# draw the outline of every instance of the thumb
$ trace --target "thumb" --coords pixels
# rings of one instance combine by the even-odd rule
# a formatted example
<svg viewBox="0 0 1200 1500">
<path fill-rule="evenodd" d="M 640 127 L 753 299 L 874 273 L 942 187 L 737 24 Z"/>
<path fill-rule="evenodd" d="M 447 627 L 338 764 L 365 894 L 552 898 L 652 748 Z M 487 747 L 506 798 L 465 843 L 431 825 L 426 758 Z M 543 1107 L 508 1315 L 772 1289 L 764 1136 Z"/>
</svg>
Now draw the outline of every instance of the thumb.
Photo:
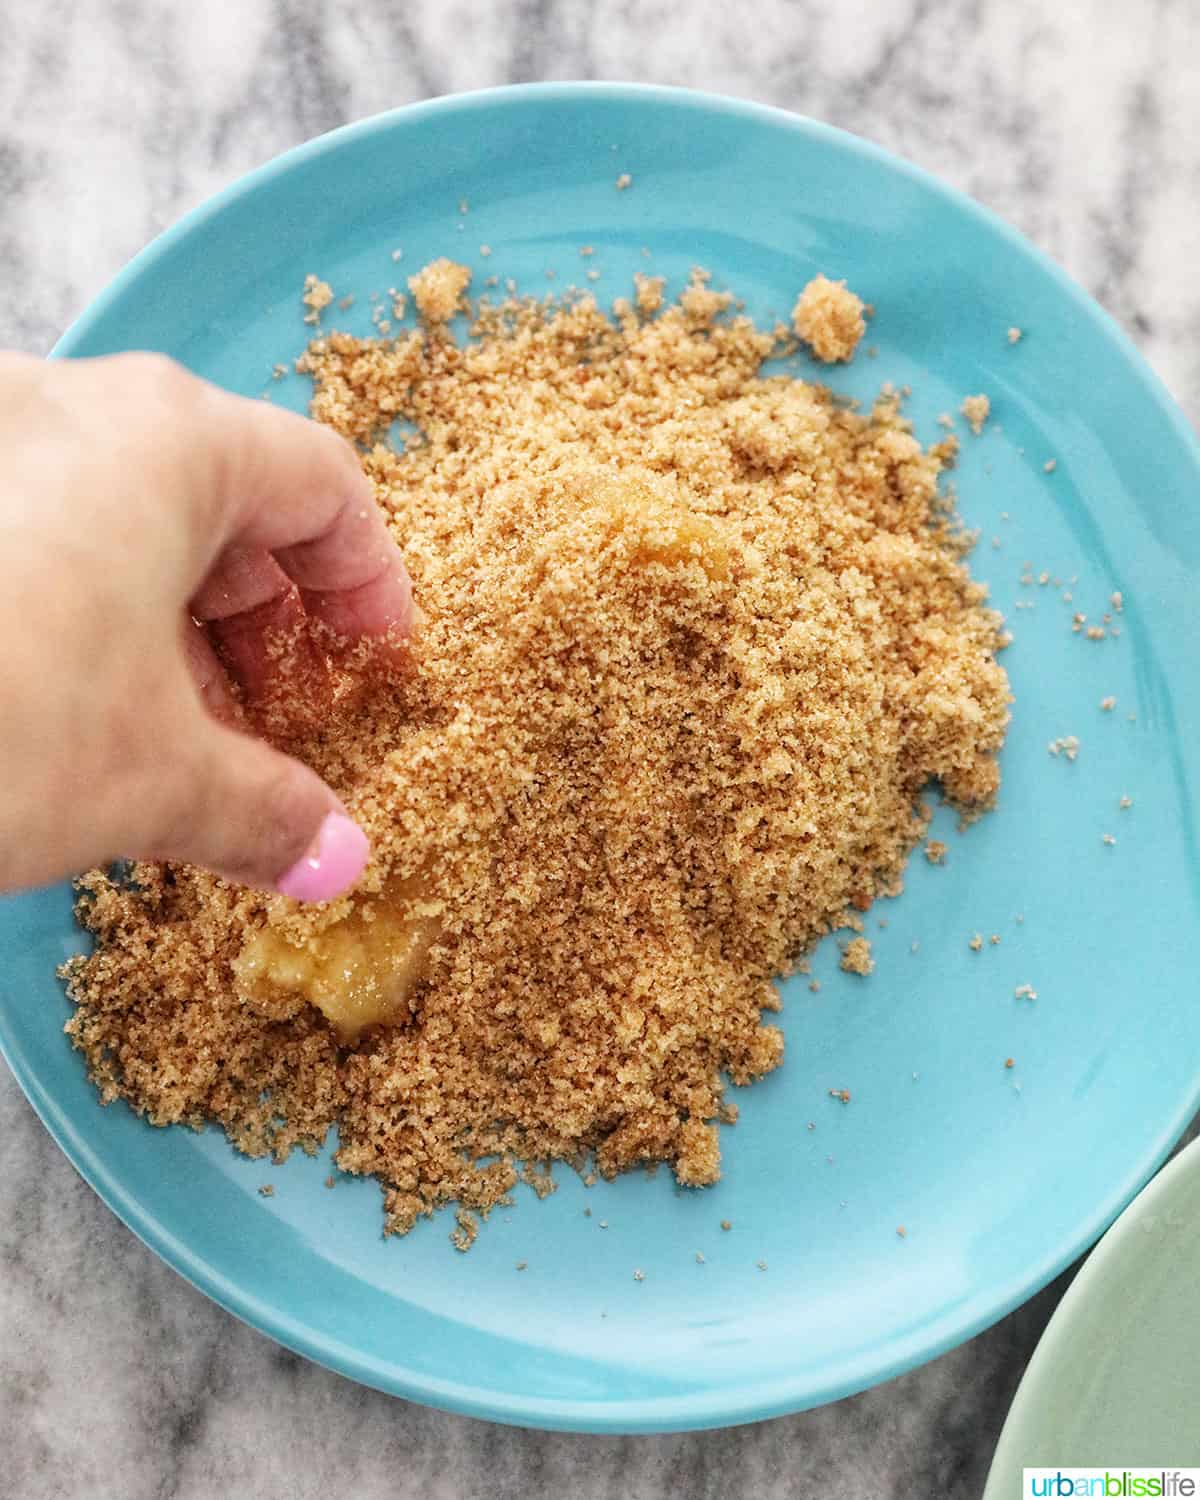
<svg viewBox="0 0 1200 1500">
<path fill-rule="evenodd" d="M 238 883 L 274 890 L 303 901 L 329 901 L 352 887 L 364 870 L 370 854 L 368 839 L 324 781 L 299 761 L 238 730 L 224 726 L 201 712 L 189 738 L 191 750 L 184 767 L 172 775 L 172 787 L 141 857 L 182 861 L 202 866 Z"/>
</svg>

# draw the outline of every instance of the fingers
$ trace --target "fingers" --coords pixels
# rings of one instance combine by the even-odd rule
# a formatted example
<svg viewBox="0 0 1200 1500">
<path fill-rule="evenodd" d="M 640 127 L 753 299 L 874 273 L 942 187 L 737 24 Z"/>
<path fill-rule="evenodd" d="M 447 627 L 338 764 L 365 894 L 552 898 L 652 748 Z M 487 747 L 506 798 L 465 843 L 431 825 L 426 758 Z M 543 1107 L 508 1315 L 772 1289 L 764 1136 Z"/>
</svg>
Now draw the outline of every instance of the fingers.
<svg viewBox="0 0 1200 1500">
<path fill-rule="evenodd" d="M 182 639 L 185 661 L 204 708 L 217 720 L 232 725 L 239 724 L 242 711 L 232 692 L 228 676 L 203 626 L 189 616 L 185 616 L 182 627 Z"/>
<path fill-rule="evenodd" d="M 35 472 L 42 463 L 61 463 L 64 442 L 72 445 L 90 466 L 100 465 L 92 510 L 83 522 L 135 538 L 152 532 L 159 565 L 154 583 L 168 592 L 182 591 L 181 603 L 197 591 L 230 545 L 277 554 L 285 570 L 309 596 L 308 608 L 340 632 L 408 635 L 412 621 L 411 583 L 353 448 L 332 430 L 267 402 L 234 396 L 160 355 L 139 353 L 84 360 L 30 361 L 30 377 L 9 381 L 20 399 L 36 402 L 41 416 L 32 426 L 28 458 Z M 81 518 L 67 505 L 63 522 L 78 527 Z"/>
<path fill-rule="evenodd" d="M 274 554 L 307 597 L 306 606 L 338 632 L 408 635 L 412 619 L 411 582 L 353 448 L 334 431 L 270 403 L 236 396 L 202 380 L 160 354 L 136 353 L 93 359 L 33 363 L 38 376 L 34 383 L 48 410 L 60 409 L 55 429 L 72 435 L 82 451 L 110 455 L 114 474 L 127 482 L 99 487 L 116 498 L 103 514 L 104 526 L 153 531 L 160 563 L 159 577 L 189 597 L 199 589 L 230 546 Z"/>
<path fill-rule="evenodd" d="M 250 703 L 265 709 L 274 705 L 293 729 L 316 723 L 333 698 L 326 662 L 305 628 L 305 612 L 296 587 L 268 551 L 236 545 L 228 547 L 190 605 L 191 614 L 206 625 L 223 664 L 243 688 Z"/>
<path fill-rule="evenodd" d="M 216 528 L 226 546 L 274 553 L 281 568 L 303 590 L 305 607 L 341 634 L 410 634 L 412 623 L 412 588 L 405 565 L 352 448 L 335 433 L 292 413 L 205 386 L 210 413 L 209 439 L 219 431 L 221 451 L 210 471 L 215 488 Z"/>
<path fill-rule="evenodd" d="M 352 448 L 335 434 L 293 414 L 204 387 L 213 430 L 222 431 L 222 457 L 210 470 L 217 489 L 215 531 L 230 537 L 201 582 L 189 608 L 196 618 L 205 621 L 223 662 L 245 690 L 248 702 L 270 710 L 294 728 L 317 722 L 332 698 L 324 659 L 303 627 L 305 613 L 322 622 L 339 637 L 409 637 L 415 624 L 411 579 Z"/>
<path fill-rule="evenodd" d="M 398 549 L 372 496 L 369 505 L 344 504 L 322 534 L 277 550 L 278 563 L 301 588 L 305 608 L 340 635 L 355 637 L 362 635 L 380 636 L 394 630 L 403 637 L 413 633 L 413 598 L 411 581 Z"/>
<path fill-rule="evenodd" d="M 349 817 L 330 788 L 309 768 L 258 740 L 216 722 L 197 709 L 180 741 L 180 764 L 170 772 L 168 793 L 154 800 L 152 826 L 144 827 L 136 857 L 183 861 L 206 867 L 236 882 L 279 892 L 303 900 L 330 900 L 352 887 L 370 858 L 367 837 Z"/>
</svg>

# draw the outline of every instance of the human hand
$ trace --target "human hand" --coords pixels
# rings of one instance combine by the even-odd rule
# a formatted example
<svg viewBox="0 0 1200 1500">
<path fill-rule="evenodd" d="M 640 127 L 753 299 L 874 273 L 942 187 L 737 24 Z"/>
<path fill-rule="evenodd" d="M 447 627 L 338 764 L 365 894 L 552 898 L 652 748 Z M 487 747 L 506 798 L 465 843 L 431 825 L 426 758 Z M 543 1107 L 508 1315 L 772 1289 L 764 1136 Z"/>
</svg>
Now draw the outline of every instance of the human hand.
<svg viewBox="0 0 1200 1500">
<path fill-rule="evenodd" d="M 54 363 L 0 353 L 0 755 L 0 889 L 43 883 L 119 856 L 190 861 L 244 883 L 311 900 L 332 898 L 358 879 L 369 855 L 367 841 L 328 786 L 306 766 L 235 727 L 237 711 L 226 668 L 253 701 L 282 674 L 320 686 L 325 667 L 300 631 L 281 660 L 267 650 L 309 614 L 343 636 L 408 636 L 414 612 L 410 579 L 351 447 L 331 431 L 285 410 L 225 393 L 161 356 L 141 354 Z"/>
</svg>

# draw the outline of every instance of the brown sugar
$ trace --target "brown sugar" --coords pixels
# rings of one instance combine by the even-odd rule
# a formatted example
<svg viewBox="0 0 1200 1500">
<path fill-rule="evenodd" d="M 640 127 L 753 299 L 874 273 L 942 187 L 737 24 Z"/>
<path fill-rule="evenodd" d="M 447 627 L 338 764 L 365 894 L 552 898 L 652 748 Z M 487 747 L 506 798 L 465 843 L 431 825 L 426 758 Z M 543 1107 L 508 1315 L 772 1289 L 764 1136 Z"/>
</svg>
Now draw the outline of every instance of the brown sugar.
<svg viewBox="0 0 1200 1500">
<path fill-rule="evenodd" d="M 845 281 L 833 281 L 819 274 L 804 287 L 793 309 L 792 323 L 796 333 L 811 349 L 816 358 L 824 363 L 849 362 L 865 332 L 864 307 L 862 300 L 847 288 Z"/>
<path fill-rule="evenodd" d="M 321 313 L 333 300 L 334 294 L 330 285 L 313 274 L 309 274 L 305 280 L 302 298 L 307 310 L 303 318 L 306 323 L 315 324 L 319 322 Z"/>
<path fill-rule="evenodd" d="M 636 292 L 635 301 L 638 311 L 647 316 L 661 309 L 665 277 L 647 275 L 643 273 L 634 273 L 634 280 Z"/>
<path fill-rule="evenodd" d="M 817 385 L 758 372 L 778 344 L 696 278 L 692 300 L 614 325 L 590 298 L 479 309 L 470 344 L 457 345 L 440 326 L 463 299 L 469 272 L 442 260 L 411 279 L 423 327 L 374 341 L 334 332 L 315 339 L 299 365 L 314 379 L 313 414 L 359 444 L 378 500 L 405 553 L 425 619 L 407 659 L 330 655 L 336 698 L 316 730 L 269 726 L 271 737 L 323 775 L 370 837 L 373 861 L 353 894 L 316 907 L 233 885 L 196 867 L 141 863 L 81 880 L 79 913 L 95 948 L 66 967 L 75 1012 L 67 1028 L 105 1102 L 122 1097 L 153 1124 L 217 1122 L 250 1155 L 314 1151 L 337 1124 L 339 1169 L 380 1179 L 388 1231 L 402 1232 L 443 1203 L 459 1207 L 454 1244 L 470 1244 L 480 1212 L 505 1199 L 527 1163 L 563 1161 L 607 1175 L 662 1160 L 689 1186 L 718 1178 L 725 1088 L 751 1083 L 782 1061 L 775 978 L 876 895 L 897 893 L 905 860 L 926 832 L 919 793 L 932 778 L 964 812 L 991 805 L 1008 713 L 1000 619 L 966 569 L 964 535 L 938 482 L 941 459 L 916 441 L 894 395 L 859 413 Z M 398 454 L 380 440 L 397 416 L 418 430 Z M 866 973 L 870 945 L 853 938 L 842 963 Z"/>
<path fill-rule="evenodd" d="M 858 937 L 847 943 L 840 961 L 840 966 L 844 971 L 865 977 L 874 970 L 874 961 L 871 955 L 871 945 L 869 940 L 863 937 Z"/>
<path fill-rule="evenodd" d="M 466 310 L 465 294 L 471 280 L 470 268 L 443 257 L 431 262 L 407 280 L 421 318 L 431 325 L 443 324 L 457 313 Z"/>
<path fill-rule="evenodd" d="M 963 401 L 960 409 L 974 435 L 979 436 L 990 413 L 990 401 L 987 395 L 983 394 L 966 396 Z"/>
</svg>

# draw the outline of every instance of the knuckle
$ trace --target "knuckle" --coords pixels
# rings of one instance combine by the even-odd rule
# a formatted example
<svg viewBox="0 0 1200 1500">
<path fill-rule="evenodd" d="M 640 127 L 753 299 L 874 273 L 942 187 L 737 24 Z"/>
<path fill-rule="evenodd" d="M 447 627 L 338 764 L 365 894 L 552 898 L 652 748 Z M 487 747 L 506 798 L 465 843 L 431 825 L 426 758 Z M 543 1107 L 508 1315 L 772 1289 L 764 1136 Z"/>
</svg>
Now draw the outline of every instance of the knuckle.
<svg viewBox="0 0 1200 1500">
<path fill-rule="evenodd" d="M 111 357 L 121 379 L 137 386 L 151 401 L 162 401 L 172 405 L 193 398 L 199 385 L 197 378 L 171 357 L 156 351 L 137 351 Z"/>
<path fill-rule="evenodd" d="M 309 423 L 317 436 L 317 440 L 324 444 L 331 465 L 341 471 L 349 498 L 357 498 L 359 492 L 370 492 L 370 483 L 362 468 L 358 453 L 350 441 L 330 427 L 314 421 Z"/>
</svg>

